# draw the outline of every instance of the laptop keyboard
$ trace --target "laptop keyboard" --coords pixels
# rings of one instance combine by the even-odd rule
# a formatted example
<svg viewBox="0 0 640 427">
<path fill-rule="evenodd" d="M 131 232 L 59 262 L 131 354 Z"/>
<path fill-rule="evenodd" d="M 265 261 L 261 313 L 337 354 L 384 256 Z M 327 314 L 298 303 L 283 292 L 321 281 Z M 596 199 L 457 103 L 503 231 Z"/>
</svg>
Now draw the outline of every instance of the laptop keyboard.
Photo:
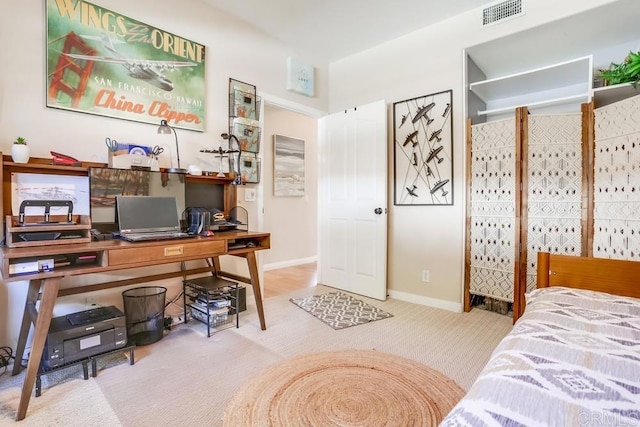
<svg viewBox="0 0 640 427">
<path fill-rule="evenodd" d="M 183 238 L 194 237 L 194 235 L 182 232 L 159 232 L 155 233 L 152 232 L 148 233 L 130 233 L 122 234 L 119 236 L 127 240 L 139 241 L 148 240 L 163 240 L 178 239 Z"/>
</svg>

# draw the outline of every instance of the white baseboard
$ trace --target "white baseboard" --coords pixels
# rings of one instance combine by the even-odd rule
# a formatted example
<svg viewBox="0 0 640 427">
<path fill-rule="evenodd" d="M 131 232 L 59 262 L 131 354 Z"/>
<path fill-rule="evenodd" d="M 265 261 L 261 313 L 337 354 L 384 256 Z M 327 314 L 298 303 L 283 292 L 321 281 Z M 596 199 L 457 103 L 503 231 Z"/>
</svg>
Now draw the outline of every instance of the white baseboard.
<svg viewBox="0 0 640 427">
<path fill-rule="evenodd" d="M 289 267 L 306 264 L 312 263 L 317 261 L 317 256 L 312 256 L 312 257 L 297 259 L 284 261 L 275 263 L 265 264 L 263 266 L 263 271 L 267 271 L 272 270 Z"/>
<path fill-rule="evenodd" d="M 463 308 L 462 304 L 450 301 L 431 298 L 399 291 L 389 290 L 388 294 L 392 298 L 407 302 L 414 303 L 431 307 L 456 312 L 462 312 Z"/>
</svg>

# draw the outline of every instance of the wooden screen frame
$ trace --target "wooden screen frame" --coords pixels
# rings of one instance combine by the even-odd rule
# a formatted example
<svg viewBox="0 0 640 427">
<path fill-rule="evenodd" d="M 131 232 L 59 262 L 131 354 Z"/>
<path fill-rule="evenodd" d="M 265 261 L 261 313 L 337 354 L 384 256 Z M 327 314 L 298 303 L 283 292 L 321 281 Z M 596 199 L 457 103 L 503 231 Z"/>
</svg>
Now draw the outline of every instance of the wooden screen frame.
<svg viewBox="0 0 640 427">
<path fill-rule="evenodd" d="M 516 187 L 521 189 L 515 196 L 515 224 L 517 237 L 514 259 L 514 284 L 513 317 L 514 322 L 524 313 L 527 273 L 528 237 L 528 195 L 524 189 L 528 188 L 528 139 L 529 111 L 526 106 L 515 108 L 516 144 L 516 161 L 515 171 Z M 594 102 L 581 104 L 582 122 L 582 207 L 581 222 L 582 226 L 581 247 L 581 256 L 592 256 L 593 237 L 594 181 L 594 146 L 595 142 L 594 131 Z M 466 128 L 466 143 L 467 155 L 465 168 L 466 172 L 466 213 L 464 283 L 463 309 L 466 313 L 471 310 L 470 283 L 470 265 L 471 247 L 470 243 L 471 205 L 471 161 L 472 123 L 471 119 L 467 119 Z"/>
</svg>

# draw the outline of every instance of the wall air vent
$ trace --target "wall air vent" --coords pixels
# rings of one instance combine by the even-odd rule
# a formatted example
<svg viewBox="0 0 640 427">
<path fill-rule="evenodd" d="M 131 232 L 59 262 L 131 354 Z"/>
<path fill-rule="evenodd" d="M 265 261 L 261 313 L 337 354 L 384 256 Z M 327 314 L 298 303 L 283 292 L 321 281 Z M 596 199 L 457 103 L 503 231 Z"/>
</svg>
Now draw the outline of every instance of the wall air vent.
<svg viewBox="0 0 640 427">
<path fill-rule="evenodd" d="M 491 5 L 483 9 L 483 26 L 494 24 L 509 19 L 519 16 L 524 14 L 523 0 L 506 0 Z"/>
</svg>

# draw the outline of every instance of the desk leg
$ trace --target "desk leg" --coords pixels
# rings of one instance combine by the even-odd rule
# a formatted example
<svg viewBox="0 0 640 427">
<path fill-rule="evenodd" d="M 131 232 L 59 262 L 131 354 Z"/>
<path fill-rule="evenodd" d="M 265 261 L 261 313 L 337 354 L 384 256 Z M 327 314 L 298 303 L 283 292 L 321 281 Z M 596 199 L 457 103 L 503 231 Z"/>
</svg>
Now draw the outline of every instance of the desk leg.
<svg viewBox="0 0 640 427">
<path fill-rule="evenodd" d="M 262 330 L 266 330 L 266 324 L 264 315 L 263 304 L 256 258 L 255 251 L 251 251 L 245 254 L 236 254 L 233 256 L 244 257 L 247 261 L 250 277 L 250 282 L 252 286 L 261 327 Z M 217 272 L 222 272 L 218 256 L 212 258 L 213 264 Z M 239 280 L 245 282 L 246 278 L 243 280 Z"/>
<path fill-rule="evenodd" d="M 29 283 L 27 295 L 22 320 L 16 352 L 12 375 L 16 375 L 20 373 L 22 369 L 22 361 L 26 344 L 32 321 L 31 314 L 31 307 L 35 307 L 38 298 L 42 280 L 31 280 Z"/>
<path fill-rule="evenodd" d="M 251 282 L 255 299 L 257 309 L 259 316 L 261 328 L 262 330 L 266 330 L 266 325 L 264 315 L 263 304 L 256 258 L 254 250 L 244 255 L 247 260 Z"/>
<path fill-rule="evenodd" d="M 38 313 L 36 319 L 32 345 L 17 412 L 16 420 L 19 421 L 25 418 L 27 409 L 38 371 L 43 351 L 51 320 L 54 307 L 61 281 L 60 277 L 45 279 L 42 284 L 42 296 Z M 24 309 L 29 311 L 29 306 Z"/>
</svg>

